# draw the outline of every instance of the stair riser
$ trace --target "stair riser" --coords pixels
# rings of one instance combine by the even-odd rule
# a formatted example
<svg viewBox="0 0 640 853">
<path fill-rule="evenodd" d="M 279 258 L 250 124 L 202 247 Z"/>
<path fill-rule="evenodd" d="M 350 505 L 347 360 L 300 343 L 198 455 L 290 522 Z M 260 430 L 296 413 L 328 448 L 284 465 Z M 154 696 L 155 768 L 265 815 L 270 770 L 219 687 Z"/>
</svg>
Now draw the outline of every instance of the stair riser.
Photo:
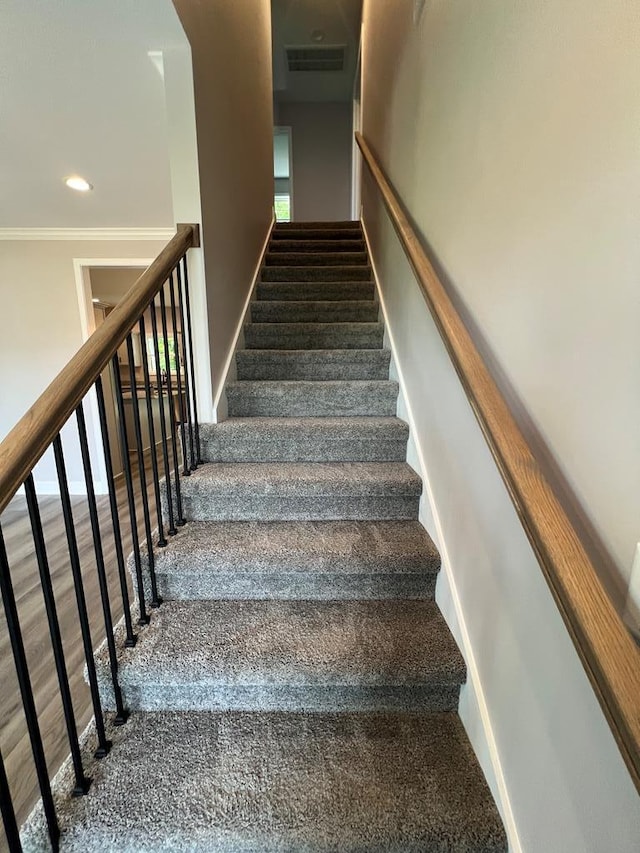
<svg viewBox="0 0 640 853">
<path fill-rule="evenodd" d="M 251 317 L 253 322 L 264 323 L 284 323 L 307 322 L 319 323 L 352 322 L 378 322 L 379 308 L 377 303 L 373 301 L 305 302 L 268 302 L 254 302 L 251 306 Z"/>
<path fill-rule="evenodd" d="M 236 356 L 237 378 L 241 380 L 308 380 L 312 381 L 329 380 L 382 380 L 388 378 L 390 357 L 389 351 L 377 350 L 366 351 L 366 359 L 359 352 L 357 360 L 349 358 L 349 351 L 337 351 L 333 354 L 307 352 L 299 354 L 295 352 L 259 351 L 239 351 Z"/>
<path fill-rule="evenodd" d="M 354 383 L 331 384 L 328 388 L 322 383 L 304 384 L 300 386 L 276 383 L 250 383 L 250 388 L 238 384 L 227 388 L 228 411 L 231 417 L 305 417 L 394 416 L 396 411 L 398 389 L 396 383 L 386 382 L 373 389 L 369 383 L 360 388 Z"/>
<path fill-rule="evenodd" d="M 356 220 L 343 220 L 329 221 L 325 220 L 315 221 L 311 220 L 307 221 L 280 222 L 276 223 L 273 230 L 273 234 L 284 233 L 293 230 L 301 230 L 305 231 L 312 230 L 319 230 L 323 232 L 339 229 L 350 232 L 357 231 L 361 231 L 361 223 Z"/>
<path fill-rule="evenodd" d="M 328 301 L 373 300 L 375 295 L 375 286 L 373 282 L 262 282 L 257 285 L 257 300 L 262 301 L 283 301 L 287 300 L 296 301 L 308 300 L 313 301 Z"/>
<path fill-rule="evenodd" d="M 460 688 L 456 685 L 377 686 L 323 685 L 312 686 L 282 685 L 238 685 L 186 683 L 177 685 L 160 683 L 129 684 L 123 676 L 120 683 L 125 704 L 132 711 L 173 710 L 232 711 L 343 712 L 360 712 L 415 711 L 442 712 L 457 709 Z M 108 710 L 113 710 L 115 706 L 106 673 L 100 672 L 101 695 Z"/>
<path fill-rule="evenodd" d="M 186 519 L 197 521 L 220 521 L 337 520 L 383 520 L 418 519 L 419 497 L 414 495 L 400 496 L 310 496 L 280 496 L 276 494 L 263 497 L 251 494 L 192 496 L 183 492 L 182 501 Z"/>
<path fill-rule="evenodd" d="M 354 252 L 338 253 L 333 252 L 271 253 L 267 252 L 265 256 L 265 263 L 266 267 L 279 266 L 305 267 L 338 266 L 356 266 L 367 265 L 368 257 L 366 252 Z"/>
<path fill-rule="evenodd" d="M 204 461 L 215 462 L 325 462 L 358 461 L 372 462 L 379 461 L 404 461 L 406 457 L 407 440 L 377 438 L 348 441 L 337 441 L 324 437 L 319 437 L 312 442 L 301 440 L 290 439 L 285 443 L 274 438 L 261 440 L 239 439 L 210 440 L 202 445 Z"/>
<path fill-rule="evenodd" d="M 372 281 L 372 272 L 369 266 L 356 265 L 350 266 L 295 266 L 280 265 L 276 266 L 266 266 L 262 268 L 261 280 L 266 282 L 272 281 Z"/>
<path fill-rule="evenodd" d="M 156 577 L 159 594 L 165 601 L 178 600 L 274 600 L 375 600 L 415 600 L 434 599 L 436 576 L 422 573 L 386 574 L 378 571 L 370 574 L 344 574 L 340 573 L 320 574 L 311 567 L 309 572 L 286 572 L 286 566 L 282 566 L 282 571 L 269 574 L 243 571 L 218 573 L 214 565 L 210 570 L 186 575 L 178 569 L 172 572 L 157 571 Z M 143 575 L 146 596 L 150 599 L 151 591 L 146 564 Z M 131 575 L 135 588 L 135 575 Z"/>
<path fill-rule="evenodd" d="M 329 239 L 342 242 L 345 241 L 361 242 L 363 238 L 362 230 L 350 229 L 294 229 L 284 232 L 272 232 L 271 245 L 275 242 L 292 240 L 313 242 L 317 241 L 321 243 Z"/>
<path fill-rule="evenodd" d="M 268 249 L 269 253 L 278 253 L 282 252 L 293 253 L 316 252 L 366 252 L 366 245 L 364 240 L 349 239 L 345 240 L 325 240 L 317 239 L 313 240 L 301 239 L 279 239 L 270 241 Z"/>
<path fill-rule="evenodd" d="M 306 350 L 351 349 L 381 349 L 384 335 L 383 327 L 381 323 L 359 324 L 338 323 L 334 324 L 259 324 L 252 323 L 245 327 L 245 346 L 250 349 Z"/>
</svg>

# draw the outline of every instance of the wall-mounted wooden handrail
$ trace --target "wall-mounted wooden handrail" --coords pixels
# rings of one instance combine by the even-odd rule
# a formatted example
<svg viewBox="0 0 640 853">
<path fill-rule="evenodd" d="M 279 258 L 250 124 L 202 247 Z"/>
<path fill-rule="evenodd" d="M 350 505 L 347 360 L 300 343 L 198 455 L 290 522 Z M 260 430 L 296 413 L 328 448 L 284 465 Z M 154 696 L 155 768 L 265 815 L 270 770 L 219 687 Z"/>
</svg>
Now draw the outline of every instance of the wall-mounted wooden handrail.
<svg viewBox="0 0 640 853">
<path fill-rule="evenodd" d="M 2 512 L 88 391 L 164 284 L 172 270 L 188 249 L 199 245 L 199 229 L 197 225 L 179 224 L 175 235 L 149 267 L 138 279 L 125 297 L 79 350 L 0 444 L 0 512 Z"/>
<path fill-rule="evenodd" d="M 520 428 L 412 228 L 397 196 L 371 149 L 360 133 L 355 133 L 356 140 L 388 213 L 493 456 L 530 542 L 636 786 L 640 792 L 640 652 L 608 597 L 579 537 L 540 468 Z"/>
</svg>

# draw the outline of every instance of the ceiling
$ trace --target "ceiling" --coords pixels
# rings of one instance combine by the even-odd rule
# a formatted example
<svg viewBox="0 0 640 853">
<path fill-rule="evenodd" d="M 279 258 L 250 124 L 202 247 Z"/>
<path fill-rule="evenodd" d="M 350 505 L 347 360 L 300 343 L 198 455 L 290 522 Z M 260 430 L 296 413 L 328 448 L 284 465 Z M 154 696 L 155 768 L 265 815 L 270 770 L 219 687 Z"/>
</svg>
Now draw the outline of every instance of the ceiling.
<svg viewBox="0 0 640 853">
<path fill-rule="evenodd" d="M 0 17 L 0 227 L 146 227 L 169 226 L 173 224 L 163 83 L 160 73 L 147 54 L 168 48 L 188 49 L 187 41 L 170 0 L 1 0 Z M 81 194 L 64 187 L 64 177 L 79 173 L 95 187 L 91 193 Z"/>
<path fill-rule="evenodd" d="M 273 81 L 275 101 L 308 101 L 315 102 L 348 101 L 352 99 L 360 32 L 362 0 L 272 0 Z M 286 48 L 307 46 L 327 47 L 346 45 L 344 71 L 289 71 L 286 59 Z M 319 42 L 314 42 L 310 34 L 320 30 L 325 37 Z"/>
</svg>

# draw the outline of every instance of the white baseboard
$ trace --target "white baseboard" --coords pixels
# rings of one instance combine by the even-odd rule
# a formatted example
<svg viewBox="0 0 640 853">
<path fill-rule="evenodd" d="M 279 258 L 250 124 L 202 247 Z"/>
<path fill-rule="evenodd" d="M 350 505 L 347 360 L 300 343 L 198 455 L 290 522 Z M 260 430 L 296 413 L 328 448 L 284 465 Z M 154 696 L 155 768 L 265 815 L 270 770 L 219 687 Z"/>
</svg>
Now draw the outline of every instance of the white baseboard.
<svg viewBox="0 0 640 853">
<path fill-rule="evenodd" d="M 243 308 L 225 363 L 221 380 L 215 394 L 213 408 L 214 424 L 226 418 L 227 414 L 226 399 L 224 395 L 225 389 L 229 381 L 233 381 L 233 372 L 235 368 L 235 357 L 237 350 L 243 346 L 243 331 L 250 305 L 253 299 L 261 268 L 275 222 L 275 216 L 272 211 L 271 222 L 257 263 L 254 272 L 251 286 L 248 292 Z"/>
<path fill-rule="evenodd" d="M 397 351 L 365 224 L 361 222 L 385 326 L 385 336 L 388 341 L 392 356 L 392 365 L 399 383 L 398 416 L 406 418 L 410 429 L 408 460 L 423 480 L 424 488 L 420 503 L 419 520 L 432 536 L 440 552 L 442 570 L 437 585 L 437 601 L 450 628 L 459 641 L 467 669 L 468 680 L 461 693 L 459 714 L 492 792 L 503 821 L 509 844 L 510 853 L 522 853 L 522 848 L 495 738 L 487 704 L 456 584 L 455 577 L 428 473 L 428 469 L 421 446 L 415 441 L 417 430 L 401 366 L 397 357 Z"/>
</svg>

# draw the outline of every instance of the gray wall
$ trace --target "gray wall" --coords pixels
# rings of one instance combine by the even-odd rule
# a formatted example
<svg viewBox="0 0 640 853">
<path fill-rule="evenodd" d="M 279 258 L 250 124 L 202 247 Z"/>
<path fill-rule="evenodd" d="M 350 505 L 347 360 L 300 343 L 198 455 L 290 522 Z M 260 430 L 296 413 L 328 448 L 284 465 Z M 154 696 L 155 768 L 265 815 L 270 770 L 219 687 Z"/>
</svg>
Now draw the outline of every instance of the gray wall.
<svg viewBox="0 0 640 853">
<path fill-rule="evenodd" d="M 273 131 L 270 0 L 220 0 L 198 4 L 190 0 L 173 0 L 192 48 L 207 297 L 212 379 L 214 400 L 218 396 L 257 263 L 270 226 L 273 203 Z"/>
<path fill-rule="evenodd" d="M 427 4 L 417 26 L 410 6 L 390 0 L 364 0 L 363 130 L 425 243 L 429 246 L 503 378 L 510 384 L 614 558 L 617 578 L 626 579 L 637 539 L 640 504 L 638 281 L 640 246 L 638 239 L 640 22 L 635 5 L 624 0 L 567 0 L 561 3 L 470 3 L 466 0 Z M 489 776 L 512 835 L 511 850 L 633 853 L 640 837 L 640 801 L 511 502 L 376 191 L 366 177 L 363 188 L 364 217 L 380 279 L 389 328 L 413 423 L 414 459 L 426 480 L 425 519 L 444 557 L 437 598 L 462 647 L 469 667 L 469 683 L 461 698 L 462 718 Z"/>
<path fill-rule="evenodd" d="M 351 103 L 294 103 L 280 102 L 278 124 L 292 127 L 293 193 L 293 219 L 299 221 L 322 220 L 350 220 L 352 109 Z"/>
</svg>

